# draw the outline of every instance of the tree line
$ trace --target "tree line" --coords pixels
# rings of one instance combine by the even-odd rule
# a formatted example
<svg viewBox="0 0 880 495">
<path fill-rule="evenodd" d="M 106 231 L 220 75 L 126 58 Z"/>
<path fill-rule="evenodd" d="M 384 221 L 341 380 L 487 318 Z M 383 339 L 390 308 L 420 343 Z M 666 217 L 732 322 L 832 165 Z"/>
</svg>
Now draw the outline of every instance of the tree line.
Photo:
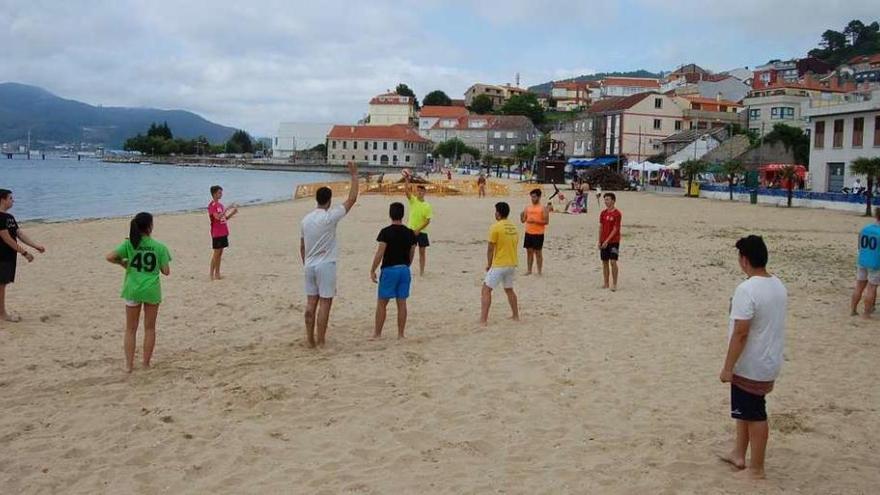
<svg viewBox="0 0 880 495">
<path fill-rule="evenodd" d="M 252 153 L 265 149 L 261 143 L 256 143 L 246 131 L 240 130 L 235 131 L 229 139 L 223 144 L 211 144 L 205 136 L 200 136 L 194 139 L 175 138 L 166 121 L 161 124 L 151 123 L 146 135 L 139 134 L 126 140 L 123 149 L 127 151 L 135 151 L 151 155 L 196 155 L 229 153 L 233 154 Z"/>
</svg>

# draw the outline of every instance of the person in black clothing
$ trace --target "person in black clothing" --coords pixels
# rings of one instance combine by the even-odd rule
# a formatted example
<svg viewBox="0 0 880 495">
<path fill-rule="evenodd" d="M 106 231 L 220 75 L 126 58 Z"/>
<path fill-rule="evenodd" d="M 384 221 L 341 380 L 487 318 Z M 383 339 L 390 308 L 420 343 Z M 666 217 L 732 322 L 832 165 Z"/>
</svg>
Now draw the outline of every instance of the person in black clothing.
<svg viewBox="0 0 880 495">
<path fill-rule="evenodd" d="M 386 317 L 387 305 L 390 299 L 396 299 L 397 309 L 398 338 L 403 339 L 407 316 L 407 309 L 406 300 L 409 296 L 411 280 L 410 266 L 414 256 L 417 239 L 414 232 L 403 224 L 404 208 L 403 203 L 395 202 L 389 206 L 389 213 L 392 223 L 381 230 L 377 238 L 378 247 L 374 257 L 370 272 L 370 276 L 373 282 L 378 284 L 378 297 L 375 318 L 375 330 L 373 338 L 380 338 Z M 376 272 L 381 262 L 381 272 L 378 280 Z"/>
<path fill-rule="evenodd" d="M 29 263 L 35 259 L 18 241 L 33 248 L 40 253 L 45 252 L 45 248 L 28 237 L 19 227 L 14 217 L 8 212 L 15 202 L 11 191 L 6 189 L 0 189 L 0 320 L 11 322 L 19 322 L 20 318 L 7 312 L 5 304 L 6 286 L 14 282 L 15 277 L 17 257 L 19 254 L 25 257 Z"/>
</svg>

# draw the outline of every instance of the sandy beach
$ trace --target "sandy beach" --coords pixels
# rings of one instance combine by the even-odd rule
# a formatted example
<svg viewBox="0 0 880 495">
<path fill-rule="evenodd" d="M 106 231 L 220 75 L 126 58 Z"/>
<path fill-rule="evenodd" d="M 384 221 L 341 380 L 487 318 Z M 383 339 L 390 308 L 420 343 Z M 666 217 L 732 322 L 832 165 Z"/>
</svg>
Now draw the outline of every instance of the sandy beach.
<svg viewBox="0 0 880 495">
<path fill-rule="evenodd" d="M 230 248 L 224 257 L 222 281 L 209 283 L 210 236 L 204 212 L 156 216 L 154 237 L 167 244 L 173 253 L 172 276 L 164 279 L 154 369 L 122 372 L 123 303 L 119 298 L 123 272 L 102 257 L 128 234 L 128 219 L 23 226 L 49 250 L 32 264 L 20 262 L 16 283 L 8 289 L 7 305 L 25 321 L 0 326 L 0 493 L 235 493 L 384 494 L 435 493 L 619 494 L 742 493 L 869 494 L 880 487 L 880 366 L 880 322 L 849 317 L 857 231 L 867 220 L 851 213 L 757 206 L 638 193 L 619 193 L 618 205 L 623 213 L 620 291 L 601 290 L 595 197 L 586 216 L 553 214 L 545 246 L 545 276 L 517 277 L 522 322 L 510 322 L 503 294 L 496 294 L 488 329 L 478 327 L 479 296 L 485 258 L 485 239 L 497 198 L 428 198 L 434 207 L 427 275 L 414 279 L 406 341 L 395 339 L 393 303 L 382 341 L 370 341 L 376 289 L 368 277 L 377 231 L 387 223 L 388 196 L 363 196 L 340 226 L 339 292 L 333 307 L 327 350 L 315 351 L 302 347 L 304 298 L 298 249 L 299 221 L 314 205 L 309 199 L 245 208 L 230 223 Z M 714 455 L 728 450 L 734 423 L 729 417 L 729 388 L 717 379 L 726 348 L 728 300 L 742 277 L 733 243 L 748 232 L 764 235 L 770 250 L 769 268 L 786 283 L 790 296 L 785 367 L 768 401 L 771 429 L 765 482 L 740 481 Z M 529 198 L 515 185 L 509 200 L 516 217 Z M 524 273 L 525 252 L 520 250 L 520 273 Z"/>
</svg>

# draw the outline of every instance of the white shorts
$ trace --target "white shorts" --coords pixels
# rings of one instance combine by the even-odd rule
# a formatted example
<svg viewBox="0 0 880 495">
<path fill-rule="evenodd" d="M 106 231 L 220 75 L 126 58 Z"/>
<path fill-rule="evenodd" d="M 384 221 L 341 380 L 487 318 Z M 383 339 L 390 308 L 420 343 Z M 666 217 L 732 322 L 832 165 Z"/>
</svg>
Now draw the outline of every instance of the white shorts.
<svg viewBox="0 0 880 495">
<path fill-rule="evenodd" d="M 125 305 L 128 307 L 139 307 L 142 303 L 136 301 L 130 300 L 125 300 Z"/>
<path fill-rule="evenodd" d="M 494 290 L 496 288 L 502 283 L 504 289 L 512 289 L 513 286 L 516 267 L 510 266 L 512 267 L 503 267 L 491 268 L 486 274 L 484 281 L 485 285 Z"/>
<path fill-rule="evenodd" d="M 326 262 L 313 265 L 307 265 L 304 270 L 305 278 L 305 294 L 308 296 L 318 296 L 321 298 L 327 299 L 335 297 L 336 291 L 336 262 Z"/>
<path fill-rule="evenodd" d="M 865 268 L 861 267 L 857 267 L 857 271 L 856 278 L 857 281 L 867 281 L 870 285 L 880 286 L 880 270 L 869 270 Z"/>
</svg>

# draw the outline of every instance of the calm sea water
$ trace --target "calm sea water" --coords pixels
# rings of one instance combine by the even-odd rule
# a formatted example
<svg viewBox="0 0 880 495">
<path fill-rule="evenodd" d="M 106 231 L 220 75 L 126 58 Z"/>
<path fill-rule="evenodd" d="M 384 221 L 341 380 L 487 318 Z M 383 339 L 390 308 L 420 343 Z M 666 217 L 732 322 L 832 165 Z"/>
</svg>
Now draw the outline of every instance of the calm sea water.
<svg viewBox="0 0 880 495">
<path fill-rule="evenodd" d="M 0 161 L 0 188 L 12 189 L 16 203 L 11 212 L 20 220 L 36 220 L 55 221 L 132 215 L 141 211 L 155 213 L 181 211 L 206 207 L 210 199 L 209 186 L 219 184 L 224 188 L 224 203 L 250 204 L 290 199 L 298 184 L 338 179 L 338 175 L 320 173 L 259 171 L 223 168 L 185 167 L 163 165 L 109 164 L 93 160 L 58 159 L 32 160 L 16 159 L 8 160 L 3 157 Z"/>
</svg>

